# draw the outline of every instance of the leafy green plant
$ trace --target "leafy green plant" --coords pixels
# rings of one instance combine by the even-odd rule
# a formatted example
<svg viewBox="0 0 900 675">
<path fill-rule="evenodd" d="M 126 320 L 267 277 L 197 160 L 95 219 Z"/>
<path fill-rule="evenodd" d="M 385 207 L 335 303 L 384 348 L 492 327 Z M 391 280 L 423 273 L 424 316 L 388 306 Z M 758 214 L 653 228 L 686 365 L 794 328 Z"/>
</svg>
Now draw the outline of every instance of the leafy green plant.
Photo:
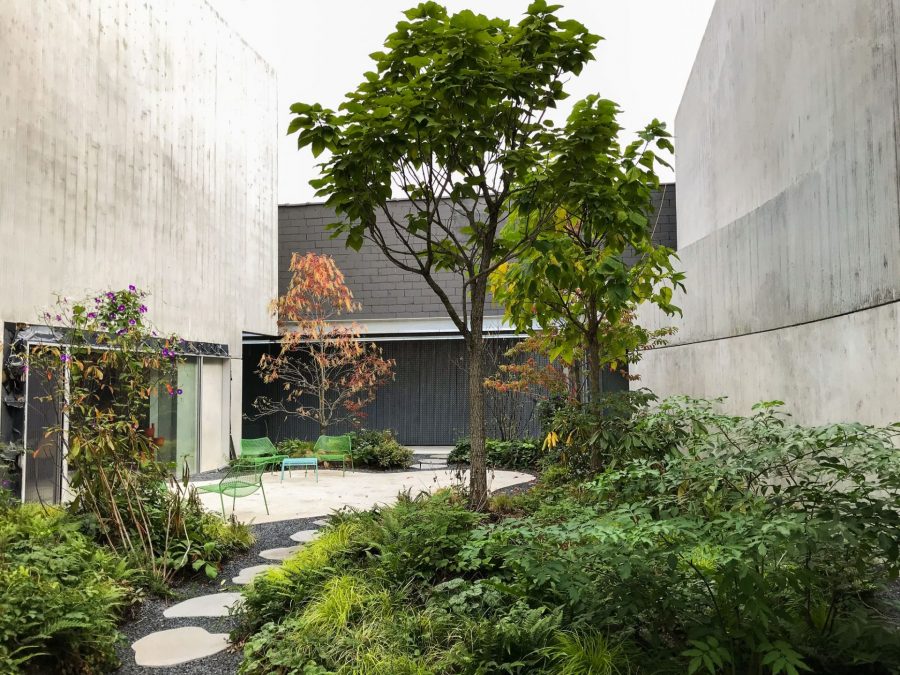
<svg viewBox="0 0 900 675">
<path fill-rule="evenodd" d="M 535 470 L 539 467 L 542 457 L 540 441 L 534 439 L 512 440 L 486 439 L 487 466 L 492 468 L 520 470 Z M 469 464 L 470 442 L 467 438 L 456 443 L 448 458 L 448 464 Z"/>
<path fill-rule="evenodd" d="M 187 466 L 178 481 L 169 468 L 157 460 L 158 443 L 149 415 L 152 396 L 180 396 L 183 392 L 177 385 L 177 365 L 184 357 L 184 341 L 173 335 L 160 338 L 147 320 L 146 293 L 131 285 L 126 289 L 105 291 L 79 301 L 59 300 L 54 311 L 43 316 L 54 324 L 59 344 L 44 344 L 34 350 L 28 366 L 46 377 L 48 392 L 46 399 L 56 407 L 58 418 L 47 434 L 62 444 L 72 474 L 69 485 L 75 495 L 68 508 L 75 515 L 88 517 L 97 538 L 144 570 L 147 584 L 161 590 L 178 571 L 202 571 L 208 576 L 217 571 L 217 564 L 227 555 L 248 545 L 249 530 L 232 522 L 225 530 L 213 525 L 189 483 Z"/>
<path fill-rule="evenodd" d="M 354 433 L 352 443 L 354 463 L 360 465 L 372 468 L 385 469 L 406 469 L 412 464 L 413 452 L 398 442 L 391 431 L 362 430 Z"/>
<path fill-rule="evenodd" d="M 313 454 L 315 442 L 297 439 L 287 439 L 276 444 L 276 448 L 280 454 L 286 454 L 292 457 L 307 457 Z"/>
<path fill-rule="evenodd" d="M 638 440 L 580 481 L 570 465 L 544 473 L 548 480 L 521 497 L 496 499 L 490 518 L 471 513 L 453 492 L 402 499 L 394 507 L 337 515 L 335 525 L 283 567 L 259 578 L 246 590 L 247 610 L 238 637 L 248 638 L 244 673 L 285 673 L 320 667 L 335 673 L 616 673 L 643 672 L 761 674 L 888 674 L 900 668 L 900 633 L 883 592 L 900 570 L 900 457 L 896 449 L 900 426 L 879 429 L 851 423 L 808 428 L 792 424 L 773 402 L 762 404 L 748 418 L 721 414 L 714 402 L 676 398 L 634 407 L 615 432 Z M 569 443 L 591 438 L 587 421 Z"/>
<path fill-rule="evenodd" d="M 557 668 L 558 675 L 625 675 L 632 672 L 626 650 L 622 644 L 610 641 L 605 635 L 597 633 L 583 633 L 560 632 L 551 647 L 546 650 L 546 654 Z"/>
<path fill-rule="evenodd" d="M 591 402 L 567 401 L 556 406 L 548 423 L 548 433 L 544 445 L 548 452 L 552 452 L 559 464 L 566 467 L 576 476 L 587 477 L 622 461 L 638 457 L 660 457 L 675 447 L 681 431 L 650 420 L 647 414 L 656 397 L 651 391 L 641 390 L 603 394 Z"/>
<path fill-rule="evenodd" d="M 80 532 L 80 523 L 61 510 L 28 504 L 19 506 L 0 496 L 0 672 L 60 672 L 83 673 L 109 672 L 118 665 L 114 646 L 119 638 L 117 624 L 122 614 L 137 597 L 133 584 L 134 576 L 123 561 Z"/>
</svg>

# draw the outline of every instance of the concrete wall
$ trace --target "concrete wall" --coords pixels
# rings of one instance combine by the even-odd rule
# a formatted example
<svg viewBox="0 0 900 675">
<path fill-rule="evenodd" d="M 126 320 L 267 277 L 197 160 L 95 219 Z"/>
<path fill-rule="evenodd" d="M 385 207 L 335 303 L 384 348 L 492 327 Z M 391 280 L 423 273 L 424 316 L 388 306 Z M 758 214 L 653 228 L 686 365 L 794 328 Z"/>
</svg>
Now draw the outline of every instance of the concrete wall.
<svg viewBox="0 0 900 675">
<path fill-rule="evenodd" d="M 900 0 L 796 0 L 719 0 L 712 14 L 676 118 L 679 250 L 689 292 L 680 302 L 685 312 L 672 346 L 646 354 L 641 367 L 642 383 L 660 394 L 729 395 L 731 409 L 745 412 L 756 399 L 784 399 L 798 421 L 816 423 L 849 418 L 878 423 L 900 419 L 900 347 L 896 303 L 900 298 L 900 184 L 897 128 L 900 121 L 897 66 L 900 37 Z M 672 322 L 646 311 L 643 319 L 654 326 Z"/>
<path fill-rule="evenodd" d="M 274 71 L 202 0 L 6 0 L 0 4 L 0 242 L 0 321 L 32 322 L 58 293 L 76 298 L 94 290 L 135 284 L 150 292 L 151 319 L 163 332 L 175 331 L 186 339 L 227 344 L 232 360 L 241 358 L 241 331 L 270 332 L 275 328 L 265 306 L 276 293 L 276 92 Z M 238 361 L 223 380 L 231 383 L 230 418 L 233 435 L 240 436 L 241 367 Z M 217 442 L 227 454 L 227 433 Z"/>
</svg>

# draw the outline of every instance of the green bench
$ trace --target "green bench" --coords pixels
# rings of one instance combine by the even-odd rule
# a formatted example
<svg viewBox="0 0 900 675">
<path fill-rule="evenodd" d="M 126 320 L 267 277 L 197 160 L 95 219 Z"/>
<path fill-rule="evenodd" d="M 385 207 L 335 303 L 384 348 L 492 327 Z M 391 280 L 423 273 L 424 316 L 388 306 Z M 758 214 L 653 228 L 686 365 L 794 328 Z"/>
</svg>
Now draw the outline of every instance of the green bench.
<svg viewBox="0 0 900 675">
<path fill-rule="evenodd" d="M 231 466 L 224 477 L 217 483 L 209 485 L 203 485 L 196 488 L 199 492 L 212 493 L 219 493 L 223 518 L 225 518 L 224 496 L 230 496 L 232 500 L 232 511 L 234 511 L 236 498 L 248 496 L 259 490 L 263 496 L 266 513 L 269 514 L 267 502 L 263 486 L 262 477 L 265 464 L 258 462 L 248 464 L 238 461 L 235 465 Z"/>
<path fill-rule="evenodd" d="M 288 455 L 280 453 L 270 439 L 266 437 L 261 438 L 247 439 L 240 439 L 241 451 L 238 460 L 240 463 L 267 466 L 271 466 L 274 470 Z"/>
<path fill-rule="evenodd" d="M 333 436 L 322 435 L 317 440 L 314 447 L 314 453 L 319 461 L 336 462 L 342 462 L 342 475 L 346 475 L 345 474 L 348 461 L 352 472 L 353 468 L 352 445 L 350 435 Z"/>
</svg>

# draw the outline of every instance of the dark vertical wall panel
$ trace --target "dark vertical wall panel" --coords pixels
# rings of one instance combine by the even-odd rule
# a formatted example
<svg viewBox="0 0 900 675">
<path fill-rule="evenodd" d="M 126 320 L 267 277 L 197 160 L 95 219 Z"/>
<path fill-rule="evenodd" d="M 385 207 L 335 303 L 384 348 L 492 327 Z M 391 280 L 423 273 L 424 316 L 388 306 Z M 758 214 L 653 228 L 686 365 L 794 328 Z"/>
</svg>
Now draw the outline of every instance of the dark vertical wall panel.
<svg viewBox="0 0 900 675">
<path fill-rule="evenodd" d="M 464 343 L 460 340 L 418 340 L 414 341 L 388 341 L 380 344 L 385 357 L 396 359 L 395 379 L 380 389 L 375 402 L 366 409 L 365 427 L 371 429 L 388 429 L 394 431 L 401 442 L 408 445 L 451 445 L 468 433 L 468 403 Z M 276 441 L 290 438 L 313 439 L 318 435 L 317 425 L 295 416 L 271 415 L 258 420 L 252 403 L 259 394 L 276 398 L 281 394 L 276 386 L 263 384 L 254 370 L 264 350 L 276 350 L 275 346 L 264 347 L 247 345 L 244 352 L 244 413 L 249 418 L 244 424 L 244 435 L 248 437 L 266 435 Z M 537 421 L 531 413 L 531 404 L 523 398 L 524 418 L 531 421 L 522 431 L 522 435 L 538 434 Z M 329 432 L 340 433 L 351 430 L 348 425 L 341 425 Z M 496 435 L 497 429 L 489 429 L 489 433 Z M 503 340 L 507 347 L 513 343 Z"/>
</svg>

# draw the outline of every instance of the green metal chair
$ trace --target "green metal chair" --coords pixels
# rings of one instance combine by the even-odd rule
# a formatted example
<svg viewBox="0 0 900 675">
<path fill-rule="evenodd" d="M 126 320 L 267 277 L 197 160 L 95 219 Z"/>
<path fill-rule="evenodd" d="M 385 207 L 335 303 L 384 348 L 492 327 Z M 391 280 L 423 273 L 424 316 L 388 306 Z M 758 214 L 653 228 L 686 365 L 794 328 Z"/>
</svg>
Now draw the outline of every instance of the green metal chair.
<svg viewBox="0 0 900 675">
<path fill-rule="evenodd" d="M 338 462 L 342 462 L 342 475 L 345 475 L 348 460 L 352 472 L 353 468 L 352 444 L 350 435 L 332 436 L 322 435 L 317 440 L 314 447 L 314 452 L 319 461 Z"/>
<path fill-rule="evenodd" d="M 241 450 L 238 461 L 245 464 L 255 464 L 259 463 L 263 466 L 271 466 L 274 470 L 288 455 L 280 453 L 270 439 L 265 437 L 250 439 L 240 439 Z"/>
<path fill-rule="evenodd" d="M 197 490 L 202 492 L 219 494 L 223 517 L 225 519 L 224 495 L 232 496 L 232 511 L 234 512 L 236 498 L 249 496 L 259 490 L 263 496 L 266 513 L 269 514 L 267 502 L 262 480 L 265 464 L 257 462 L 251 464 L 239 462 L 229 468 L 225 476 L 217 484 L 198 486 Z"/>
</svg>

